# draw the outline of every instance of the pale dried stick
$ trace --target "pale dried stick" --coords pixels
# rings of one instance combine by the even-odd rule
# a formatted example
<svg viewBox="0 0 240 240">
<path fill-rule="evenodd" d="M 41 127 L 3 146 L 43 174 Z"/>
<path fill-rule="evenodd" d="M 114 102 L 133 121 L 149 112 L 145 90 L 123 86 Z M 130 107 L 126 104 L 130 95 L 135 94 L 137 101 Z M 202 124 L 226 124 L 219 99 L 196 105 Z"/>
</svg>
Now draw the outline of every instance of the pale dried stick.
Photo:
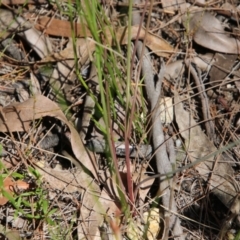
<svg viewBox="0 0 240 240">
<path fill-rule="evenodd" d="M 148 99 L 150 103 L 152 112 L 152 131 L 154 148 L 156 152 L 157 169 L 160 174 L 168 174 L 172 171 L 172 167 L 166 150 L 166 146 L 164 143 L 165 140 L 161 121 L 160 116 L 159 100 L 161 91 L 161 87 L 163 75 L 163 72 L 160 72 L 158 81 L 156 83 L 154 80 L 154 75 L 148 51 L 146 48 L 143 49 L 143 44 L 139 41 L 137 44 L 137 52 L 138 56 L 141 56 L 142 50 L 144 51 L 142 62 L 142 74 L 144 78 Z M 160 189 L 163 193 L 162 199 L 163 205 L 171 211 L 177 212 L 176 204 L 175 201 L 170 202 L 171 199 L 169 186 L 171 186 L 171 179 L 163 179 L 163 177 L 160 177 L 161 184 Z M 173 234 L 179 238 L 177 239 L 183 239 L 183 231 L 178 217 L 171 215 L 170 218 L 170 226 L 173 230 Z M 133 15 L 133 25 L 139 24 L 140 19 L 140 14 L 136 11 Z M 135 4 L 139 4 L 140 2 L 139 0 L 135 0 Z M 165 238 L 167 238 L 168 232 L 165 233 Z"/>
<path fill-rule="evenodd" d="M 189 60 L 186 60 L 185 63 L 188 68 L 189 68 L 190 72 L 192 75 L 198 90 L 200 96 L 202 107 L 202 111 L 205 122 L 206 132 L 211 141 L 214 137 L 214 124 L 212 120 L 211 119 L 209 104 L 208 99 L 204 85 L 201 80 L 200 75 L 199 77 L 196 71 L 191 64 Z"/>
</svg>

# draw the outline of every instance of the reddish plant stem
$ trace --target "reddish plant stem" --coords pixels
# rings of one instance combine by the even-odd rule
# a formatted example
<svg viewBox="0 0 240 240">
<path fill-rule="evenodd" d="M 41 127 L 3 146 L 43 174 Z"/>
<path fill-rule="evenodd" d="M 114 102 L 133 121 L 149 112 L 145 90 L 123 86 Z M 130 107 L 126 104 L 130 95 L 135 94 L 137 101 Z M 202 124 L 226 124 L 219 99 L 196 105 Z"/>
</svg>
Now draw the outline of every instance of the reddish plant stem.
<svg viewBox="0 0 240 240">
<path fill-rule="evenodd" d="M 121 190 L 124 196 L 125 196 L 126 193 L 125 190 L 118 168 L 116 152 L 113 136 L 113 131 L 111 122 L 111 118 L 110 113 L 111 115 L 110 108 L 110 104 L 108 90 L 109 88 L 107 80 L 106 83 L 106 100 L 107 110 L 109 114 L 108 115 L 108 124 L 105 125 L 109 126 L 109 131 L 110 131 L 109 135 L 107 135 L 109 145 L 109 149 L 112 157 L 113 159 L 114 166 L 117 177 L 118 182 L 120 190 Z M 125 201 L 127 202 L 127 200 L 125 197 Z"/>
<path fill-rule="evenodd" d="M 127 172 L 127 181 L 129 198 L 132 205 L 131 204 L 131 209 L 134 205 L 135 199 L 134 200 L 133 184 L 131 170 L 130 164 L 130 160 L 129 155 L 130 157 L 129 143 L 130 145 L 129 140 L 131 135 L 131 131 L 133 119 L 134 111 L 135 111 L 136 93 L 137 91 L 135 90 L 134 94 L 134 98 L 131 105 L 132 105 L 131 112 L 130 111 L 130 116 L 128 119 L 128 109 L 126 109 L 125 126 L 126 129 L 125 134 L 125 151 L 126 155 L 125 156 Z M 144 17 L 144 15 L 143 13 L 139 27 L 136 38 L 134 47 L 131 62 L 130 73 L 131 79 L 132 77 L 132 73 L 134 61 L 134 57 L 136 54 L 136 43 L 138 42 L 139 38 L 139 36 L 143 21 Z M 147 5 L 147 1 L 146 0 L 143 12 L 147 11 L 146 10 Z"/>
<path fill-rule="evenodd" d="M 125 150 L 126 154 L 125 161 L 126 159 L 127 177 L 127 181 L 129 197 L 131 204 L 132 202 L 131 209 L 134 205 L 135 199 L 134 200 L 133 184 L 131 170 L 130 164 L 130 160 L 129 155 L 130 157 L 129 143 L 130 145 L 129 140 L 131 135 L 132 123 L 134 118 L 135 106 L 136 101 L 137 97 L 137 84 L 134 92 L 133 99 L 131 105 L 131 109 L 129 119 L 128 116 L 128 108 L 126 112 L 125 125 L 126 129 L 125 136 Z M 139 37 L 140 31 L 142 26 L 145 13 L 145 12 L 147 8 L 147 4 L 148 2 L 146 0 L 140 23 L 139 22 L 139 27 L 135 41 L 131 62 L 131 66 L 130 71 L 131 71 L 130 75 L 132 78 L 132 74 L 134 62 L 134 57 L 136 54 L 136 49 L 137 51 L 136 45 L 139 39 Z"/>
</svg>

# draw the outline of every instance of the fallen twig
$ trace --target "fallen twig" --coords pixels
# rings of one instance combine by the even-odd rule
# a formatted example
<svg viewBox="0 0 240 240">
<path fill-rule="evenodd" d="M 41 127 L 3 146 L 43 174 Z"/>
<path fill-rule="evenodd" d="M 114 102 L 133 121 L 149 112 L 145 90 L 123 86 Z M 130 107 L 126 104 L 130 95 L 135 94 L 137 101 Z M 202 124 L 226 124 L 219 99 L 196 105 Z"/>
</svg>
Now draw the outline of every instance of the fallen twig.
<svg viewBox="0 0 240 240">
<path fill-rule="evenodd" d="M 166 146 L 164 143 L 165 140 L 161 121 L 160 116 L 159 100 L 161 91 L 161 87 L 164 71 L 160 71 L 157 82 L 154 82 L 154 76 L 151 63 L 147 49 L 143 48 L 143 44 L 139 41 L 137 44 L 137 53 L 140 57 L 143 49 L 144 52 L 142 63 L 142 74 L 144 78 L 148 99 L 150 103 L 152 112 L 152 131 L 154 150 L 156 150 L 156 154 L 157 168 L 158 172 L 162 174 L 166 174 L 172 172 L 172 167 L 167 153 Z M 163 205 L 167 208 L 172 211 L 177 212 L 176 205 L 175 201 L 170 202 L 170 189 L 172 178 L 162 181 L 163 180 L 160 176 L 161 185 L 160 183 L 160 191 L 164 193 L 162 199 Z M 180 237 L 177 239 L 183 239 L 183 233 L 179 218 L 173 215 L 169 216 L 169 225 L 173 230 L 173 235 Z M 140 16 L 138 12 L 133 13 L 133 24 L 137 24 L 139 22 Z M 168 232 L 165 232 L 164 238 L 168 238 Z M 138 0 L 134 4 L 139 4 Z"/>
</svg>

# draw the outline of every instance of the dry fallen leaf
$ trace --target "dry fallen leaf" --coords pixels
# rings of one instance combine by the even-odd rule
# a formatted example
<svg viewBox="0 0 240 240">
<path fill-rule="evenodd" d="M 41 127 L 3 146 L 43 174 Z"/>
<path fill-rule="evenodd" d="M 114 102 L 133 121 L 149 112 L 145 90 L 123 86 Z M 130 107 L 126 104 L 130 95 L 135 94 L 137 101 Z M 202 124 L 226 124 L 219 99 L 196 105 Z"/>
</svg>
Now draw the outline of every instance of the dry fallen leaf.
<svg viewBox="0 0 240 240">
<path fill-rule="evenodd" d="M 230 17 L 232 18 L 230 19 L 236 19 L 234 20 L 238 21 L 237 19 L 239 18 L 240 14 L 240 9 L 239 7 L 235 7 L 234 5 L 229 2 L 231 1 L 227 2 L 226 2 L 221 5 L 221 8 L 217 9 L 216 10 L 217 13 Z"/>
<path fill-rule="evenodd" d="M 48 55 L 53 51 L 51 43 L 48 37 L 49 36 L 46 36 L 37 30 L 33 28 L 32 28 L 30 29 L 29 29 L 20 34 L 22 36 L 25 38 L 31 48 L 38 54 L 40 58 L 46 57 Z"/>
<path fill-rule="evenodd" d="M 107 213 L 108 215 L 117 209 L 116 205 L 113 201 L 109 196 L 104 190 L 101 191 L 98 184 L 86 173 L 82 170 L 78 169 L 74 172 L 66 170 L 53 169 L 47 166 L 38 169 L 39 172 L 44 179 L 52 189 L 57 189 L 61 191 L 69 193 L 80 192 L 82 197 L 81 206 L 81 212 L 80 221 L 78 225 L 78 236 L 82 238 L 79 239 L 99 239 L 100 235 L 98 227 L 102 225 L 103 221 L 103 216 Z M 88 238 L 92 235 L 94 235 L 94 238 Z M 38 164 L 38 166 L 42 163 Z"/>
<path fill-rule="evenodd" d="M 175 115 L 176 121 L 178 125 L 179 131 L 181 135 L 185 141 L 185 147 L 188 154 L 190 160 L 194 163 L 194 162 L 207 156 L 210 154 L 217 152 L 217 148 L 214 145 L 203 132 L 200 126 L 196 122 L 193 118 L 191 114 L 184 109 L 182 104 L 181 99 L 177 92 L 175 92 L 174 103 L 175 101 Z M 209 185 L 210 189 L 222 202 L 226 207 L 230 208 L 233 200 L 237 194 L 236 190 L 234 186 L 229 180 L 229 176 L 233 176 L 234 172 L 230 164 L 226 161 L 224 159 L 222 155 L 221 155 L 216 158 L 216 156 L 212 156 L 205 160 L 199 163 L 194 166 L 196 170 L 200 173 L 204 180 L 209 181 Z M 212 176 L 209 179 L 209 174 Z"/>
<path fill-rule="evenodd" d="M 71 134 L 71 144 L 74 154 L 80 163 L 84 165 L 95 177 L 96 175 L 94 165 L 87 152 L 80 138 L 78 133 L 72 124 L 68 121 L 63 113 L 56 103 L 45 97 L 41 95 L 37 95 L 31 98 L 26 101 L 21 103 L 14 103 L 7 106 L 3 108 L 1 112 L 2 114 L 0 121 L 0 132 L 6 132 L 27 131 L 30 127 L 31 123 L 35 120 L 46 116 L 55 117 L 62 121 L 69 127 Z"/>
<path fill-rule="evenodd" d="M 183 60 L 178 60 L 166 65 L 164 78 L 170 82 L 176 83 L 177 79 L 181 79 L 185 71 L 185 67 L 184 62 Z M 196 64 L 198 68 L 199 68 L 203 71 L 209 71 L 212 65 L 215 61 L 214 56 L 212 53 L 208 53 L 203 55 L 199 54 L 196 56 L 191 56 L 191 61 Z"/>
<path fill-rule="evenodd" d="M 36 22 L 34 26 L 37 30 L 44 32 L 46 34 L 54 36 L 68 37 L 72 37 L 72 32 L 74 31 L 76 37 L 90 37 L 92 36 L 90 31 L 87 27 L 82 24 L 78 23 L 73 23 L 73 28 L 72 30 L 72 25 L 70 21 L 57 19 L 44 16 L 43 16 L 36 18 Z M 31 19 L 33 15 L 28 14 Z M 27 17 L 29 17 L 28 16 L 24 15 Z"/>
<path fill-rule="evenodd" d="M 41 58 L 47 56 L 51 51 L 52 53 L 52 47 L 50 41 L 47 36 L 46 36 L 32 27 L 34 25 L 27 20 L 20 16 L 19 15 L 18 17 L 16 12 L 1 8 L 0 11 L 0 39 L 5 39 L 8 35 L 17 33 L 22 36 Z"/>
<path fill-rule="evenodd" d="M 204 9 L 203 11 L 186 14 L 183 18 L 183 22 L 187 30 L 189 35 L 191 35 L 196 43 L 206 48 L 210 49 L 214 51 L 232 54 L 240 54 L 240 41 L 232 36 L 224 30 L 224 28 L 220 20 L 215 17 Z"/>
<path fill-rule="evenodd" d="M 132 26 L 131 29 L 131 40 L 135 40 L 137 35 L 139 40 L 141 40 L 145 39 L 146 41 L 146 46 L 152 50 L 152 52 L 159 56 L 165 57 L 169 57 L 174 51 L 173 47 L 166 41 L 162 38 L 161 37 L 148 32 L 145 29 L 141 28 L 139 34 L 138 36 L 139 27 L 140 26 Z M 116 30 L 116 37 L 118 41 L 119 39 L 120 44 L 127 44 L 128 40 L 128 34 L 127 36 L 128 31 L 126 27 L 122 27 L 114 30 Z M 108 37 L 108 41 L 110 42 L 112 36 L 109 32 Z"/>
<path fill-rule="evenodd" d="M 153 34 L 148 32 L 144 28 L 140 29 L 139 36 L 138 34 L 139 26 L 131 26 L 131 39 L 134 40 L 138 36 L 140 40 L 146 38 L 146 46 L 150 48 L 152 52 L 159 56 L 168 57 L 174 52 L 173 47 L 166 41 L 159 36 Z M 73 44 L 71 44 L 68 48 L 58 53 L 52 54 L 41 60 L 41 62 L 56 61 L 71 59 L 74 59 L 74 55 Z M 86 57 L 86 53 L 88 58 L 92 54 L 95 49 L 95 44 L 91 38 L 87 38 L 86 40 L 85 46 L 76 42 L 77 52 L 79 58 Z M 128 31 L 126 27 L 122 27 L 114 29 L 116 35 L 116 39 L 118 40 L 121 45 L 126 45 L 128 41 Z M 105 28 L 105 34 L 106 38 L 105 41 L 112 46 L 113 42 L 112 35 L 110 29 Z M 84 33 L 81 37 L 85 37 Z M 61 35 L 61 32 L 58 34 Z M 77 27 L 80 28 L 80 26 Z M 71 31 L 71 29 L 68 30 Z M 87 51 L 86 49 L 87 45 Z"/>
<path fill-rule="evenodd" d="M 2 239 L 16 240 L 20 240 L 22 239 L 20 235 L 21 231 L 19 230 L 17 230 L 11 227 L 8 227 L 8 224 L 3 224 L 5 225 L 0 224 L 0 233 L 4 234 L 2 233 L 4 233 L 6 238 L 5 238 L 2 236 L 0 236 L 4 238 Z"/>
<path fill-rule="evenodd" d="M 82 64 L 86 62 L 89 57 L 93 52 L 95 49 L 95 43 L 92 41 L 88 39 L 77 39 L 76 42 L 77 53 L 77 57 L 80 58 L 80 64 Z M 67 60 L 73 60 L 75 52 L 74 51 L 72 42 L 70 41 L 65 49 L 57 53 L 56 53 L 49 55 L 41 60 L 40 62 L 44 63 L 45 62 L 53 62 Z M 65 64 L 63 63 L 65 66 L 69 68 L 69 64 Z"/>
<path fill-rule="evenodd" d="M 25 190 L 29 188 L 29 184 L 21 180 L 13 181 L 12 178 L 8 177 L 4 179 L 3 184 L 3 188 L 0 190 L 3 190 L 7 192 L 12 195 L 14 195 L 14 192 L 17 190 Z M 5 204 L 9 201 L 8 198 L 4 197 L 1 193 L 0 198 L 0 206 L 1 206 Z"/>
<path fill-rule="evenodd" d="M 210 82 L 212 86 L 219 85 L 219 80 L 224 80 L 224 79 L 231 71 L 234 65 L 236 60 L 237 60 L 238 56 L 234 54 L 226 54 L 216 53 L 214 56 L 215 61 L 209 73 L 210 78 Z"/>
<path fill-rule="evenodd" d="M 62 51 L 47 56 L 40 61 L 41 63 L 48 62 L 58 62 L 57 66 L 54 70 L 52 75 L 50 81 L 52 88 L 56 90 L 57 93 L 59 89 L 62 89 L 64 95 L 67 95 L 67 91 L 68 87 L 66 82 L 73 80 L 72 74 L 76 74 L 72 70 L 74 66 L 74 60 L 75 50 L 74 52 L 72 41 L 69 41 L 67 47 Z M 169 56 L 173 51 L 173 47 L 164 40 L 159 37 L 152 34 L 148 33 L 143 29 L 141 29 L 139 39 L 146 37 L 146 45 L 156 54 L 160 56 Z M 90 38 L 78 38 L 76 41 L 77 56 L 80 60 L 79 64 L 82 66 L 84 64 L 91 59 L 92 59 L 92 55 L 95 50 L 95 42 Z M 120 42 L 120 44 L 127 44 L 127 28 L 120 28 L 116 30 L 116 37 Z M 138 32 L 138 26 L 134 26 L 130 29 L 132 30 L 131 35 L 133 40 L 137 36 Z M 112 42 L 112 36 L 108 28 L 106 31 L 106 40 L 110 45 Z M 77 24 L 78 28 L 81 27 Z M 61 31 L 58 32 L 61 34 Z M 65 80 L 68 79 L 68 81 Z"/>
<path fill-rule="evenodd" d="M 81 173 L 84 171 L 78 170 L 73 173 L 67 170 L 53 169 L 50 167 L 45 166 L 38 169 L 38 170 L 42 177 L 43 177 L 44 181 L 48 182 L 48 184 L 52 189 L 62 191 L 68 193 L 80 192 L 87 186 L 88 186 L 91 181 L 91 178 L 85 173 Z M 86 177 L 85 180 L 81 178 Z"/>
</svg>

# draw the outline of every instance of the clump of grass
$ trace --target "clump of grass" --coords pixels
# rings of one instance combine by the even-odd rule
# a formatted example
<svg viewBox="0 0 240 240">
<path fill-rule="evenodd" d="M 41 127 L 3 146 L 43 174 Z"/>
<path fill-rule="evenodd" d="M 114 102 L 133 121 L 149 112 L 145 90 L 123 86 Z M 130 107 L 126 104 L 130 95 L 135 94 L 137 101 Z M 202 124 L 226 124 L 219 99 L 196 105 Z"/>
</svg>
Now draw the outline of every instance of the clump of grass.
<svg viewBox="0 0 240 240">
<path fill-rule="evenodd" d="M 134 207 L 133 184 L 130 169 L 130 160 L 127 156 L 128 172 L 128 187 L 125 193 L 125 190 L 119 173 L 114 144 L 112 123 L 115 122 L 125 135 L 121 137 L 125 140 L 126 148 L 133 136 L 142 142 L 146 141 L 146 133 L 143 127 L 146 121 L 146 116 L 145 103 L 141 84 L 132 84 L 132 76 L 131 61 L 132 57 L 131 28 L 130 23 L 127 31 L 129 34 L 126 58 L 118 44 L 119 40 L 114 33 L 114 27 L 105 13 L 101 5 L 96 1 L 85 1 L 81 4 L 76 2 L 78 16 L 81 22 L 86 24 L 91 32 L 93 40 L 96 45 L 92 63 L 96 66 L 99 89 L 99 96 L 95 96 L 93 92 L 85 82 L 81 75 L 76 52 L 77 50 L 75 40 L 73 43 L 75 49 L 75 70 L 81 84 L 85 87 L 88 94 L 94 99 L 97 113 L 104 119 L 104 126 L 98 126 L 107 142 L 105 152 L 111 174 L 111 179 L 115 179 L 117 186 L 119 186 L 118 193 L 120 197 L 122 212 L 126 219 L 131 219 L 131 211 Z M 123 110 L 124 108 L 125 118 L 123 122 L 118 121 L 118 113 L 116 109 L 116 100 Z M 132 97 L 139 92 L 138 98 L 141 102 L 139 103 L 142 107 L 141 111 L 134 111 L 137 99 Z M 112 42 L 107 42 L 106 36 L 111 33 Z M 129 17 L 132 13 L 131 7 L 129 9 Z M 98 124 L 98 119 L 96 119 L 94 124 Z M 71 20 L 75 12 L 72 12 Z M 130 16 L 129 22 L 132 22 Z M 131 2 L 128 4 L 131 6 Z"/>
</svg>

